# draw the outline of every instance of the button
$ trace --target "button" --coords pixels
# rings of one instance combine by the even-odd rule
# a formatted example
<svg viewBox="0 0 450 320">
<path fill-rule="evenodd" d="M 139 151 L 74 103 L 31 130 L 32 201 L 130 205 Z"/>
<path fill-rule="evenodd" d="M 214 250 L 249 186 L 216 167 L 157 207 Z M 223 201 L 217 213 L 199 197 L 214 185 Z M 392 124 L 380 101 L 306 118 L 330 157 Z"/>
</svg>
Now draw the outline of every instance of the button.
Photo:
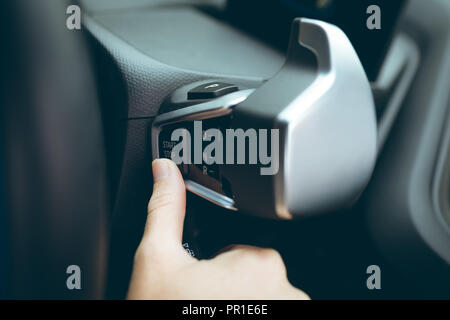
<svg viewBox="0 0 450 320">
<path fill-rule="evenodd" d="M 219 180 L 219 170 L 217 164 L 212 164 L 214 165 L 206 165 L 207 169 L 207 175 L 217 180 Z"/>
<path fill-rule="evenodd" d="M 203 164 L 195 164 L 195 167 L 197 167 L 203 176 L 207 176 L 217 180 L 219 180 L 219 171 L 218 166 L 217 164 L 213 164 L 209 165 L 205 163 L 201 163 Z"/>
<path fill-rule="evenodd" d="M 172 141 L 171 138 L 173 131 L 179 128 L 185 128 L 189 130 L 189 123 L 175 123 L 177 124 L 164 126 L 161 130 L 159 136 L 159 157 L 164 158 L 171 159 L 172 148 L 180 142 L 176 141 Z M 183 175 L 189 175 L 189 168 L 187 164 L 182 163 L 178 165 L 178 167 Z"/>
<path fill-rule="evenodd" d="M 238 91 L 238 87 L 232 84 L 220 82 L 212 82 L 203 84 L 193 89 L 188 92 L 188 100 L 201 99 L 210 99 L 219 97 L 232 92 Z"/>
</svg>

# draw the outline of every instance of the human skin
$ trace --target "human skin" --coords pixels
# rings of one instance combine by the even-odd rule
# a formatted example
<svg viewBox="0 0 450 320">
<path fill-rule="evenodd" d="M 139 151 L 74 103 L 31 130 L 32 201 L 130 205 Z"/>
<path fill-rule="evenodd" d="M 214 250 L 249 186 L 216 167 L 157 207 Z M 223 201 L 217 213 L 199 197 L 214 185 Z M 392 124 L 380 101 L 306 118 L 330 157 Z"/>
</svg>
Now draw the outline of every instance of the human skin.
<svg viewBox="0 0 450 320">
<path fill-rule="evenodd" d="M 143 237 L 135 254 L 133 271 L 128 292 L 127 299 L 296 299 L 301 300 L 309 298 L 304 292 L 292 286 L 288 280 L 284 263 L 277 250 L 244 245 L 233 245 L 211 259 L 198 260 L 190 255 L 182 246 L 183 221 L 185 216 L 186 194 L 184 182 L 175 163 L 167 159 L 154 160 L 152 165 L 154 184 L 153 193 L 148 205 L 148 215 Z"/>
</svg>

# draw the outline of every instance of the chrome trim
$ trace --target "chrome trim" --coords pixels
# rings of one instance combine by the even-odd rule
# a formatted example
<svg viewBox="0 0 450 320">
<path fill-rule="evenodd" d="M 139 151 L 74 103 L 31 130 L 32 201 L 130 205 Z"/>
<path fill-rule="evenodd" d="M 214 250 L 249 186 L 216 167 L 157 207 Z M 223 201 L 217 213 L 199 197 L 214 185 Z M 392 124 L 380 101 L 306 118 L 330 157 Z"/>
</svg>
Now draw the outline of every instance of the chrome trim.
<svg viewBox="0 0 450 320">
<path fill-rule="evenodd" d="M 237 211 L 237 209 L 234 205 L 234 200 L 228 197 L 218 193 L 195 182 L 191 180 L 185 180 L 186 189 L 195 194 L 215 204 L 230 210 Z"/>
<path fill-rule="evenodd" d="M 331 210 L 352 202 L 357 198 L 369 180 L 375 164 L 377 149 L 377 125 L 373 98 L 368 79 L 357 55 L 346 35 L 336 26 L 317 20 L 302 18 L 294 21 L 290 43 L 291 51 L 302 46 L 315 54 L 318 65 L 318 73 L 314 82 L 283 110 L 278 115 L 275 127 L 280 129 L 280 150 L 286 150 L 280 156 L 280 171 L 275 177 L 276 208 L 277 214 L 281 219 L 290 219 L 294 216 L 307 215 Z M 280 72 L 288 72 L 295 56 L 288 55 L 288 60 Z"/>
<path fill-rule="evenodd" d="M 152 154 L 153 160 L 160 157 L 158 144 L 160 131 L 162 127 L 167 125 L 185 121 L 201 120 L 223 116 L 231 113 L 232 108 L 246 99 L 256 89 L 246 89 L 229 94 L 210 101 L 162 114 L 156 117 L 153 122 L 151 132 Z M 186 189 L 193 193 L 222 207 L 232 210 L 237 210 L 234 206 L 234 200 L 226 196 L 220 194 L 197 183 L 191 180 L 185 180 Z"/>
</svg>

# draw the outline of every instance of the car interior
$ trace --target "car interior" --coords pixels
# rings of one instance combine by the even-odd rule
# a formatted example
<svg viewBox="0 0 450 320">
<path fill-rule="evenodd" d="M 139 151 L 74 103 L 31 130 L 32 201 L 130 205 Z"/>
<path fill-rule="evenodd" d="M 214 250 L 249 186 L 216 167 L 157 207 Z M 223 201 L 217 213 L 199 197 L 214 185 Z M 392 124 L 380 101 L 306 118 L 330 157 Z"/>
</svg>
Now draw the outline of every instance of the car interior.
<svg viewBox="0 0 450 320">
<path fill-rule="evenodd" d="M 197 259 L 208 259 L 230 244 L 247 244 L 278 249 L 286 265 L 289 281 L 315 299 L 450 299 L 450 2 L 446 0 L 351 1 L 335 0 L 120 0 L 39 1 L 15 0 L 0 3 L 0 31 L 2 35 L 0 104 L 0 299 L 125 299 L 135 252 L 143 233 L 153 182 L 151 164 L 154 159 L 171 155 L 164 129 L 190 125 L 196 119 L 211 127 L 279 128 L 282 136 L 280 172 L 273 176 L 260 175 L 253 166 L 236 164 L 180 166 L 188 189 L 183 245 Z M 81 266 L 84 290 L 66 290 L 66 267 L 73 264 Z M 75 3 L 82 9 L 81 30 L 67 29 L 67 6 Z M 381 290 L 367 289 L 368 266 L 377 265 L 381 271 Z M 381 11 L 381 28 L 370 29 L 368 8 L 375 4 Z"/>
</svg>

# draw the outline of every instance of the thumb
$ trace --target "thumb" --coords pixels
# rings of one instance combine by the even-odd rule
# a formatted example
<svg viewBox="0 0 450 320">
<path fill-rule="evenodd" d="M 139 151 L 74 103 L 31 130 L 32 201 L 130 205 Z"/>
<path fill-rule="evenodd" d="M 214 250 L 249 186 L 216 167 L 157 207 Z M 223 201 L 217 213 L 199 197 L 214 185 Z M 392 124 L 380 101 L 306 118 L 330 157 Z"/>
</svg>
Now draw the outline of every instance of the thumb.
<svg viewBox="0 0 450 320">
<path fill-rule="evenodd" d="M 183 228 L 185 214 L 186 196 L 185 185 L 182 176 L 175 163 L 168 159 L 158 159 L 152 162 L 152 167 L 154 182 L 153 192 L 148 207 L 148 212 L 147 221 L 144 233 L 143 240 L 164 249 L 169 249 L 173 247 L 181 247 Z"/>
</svg>

